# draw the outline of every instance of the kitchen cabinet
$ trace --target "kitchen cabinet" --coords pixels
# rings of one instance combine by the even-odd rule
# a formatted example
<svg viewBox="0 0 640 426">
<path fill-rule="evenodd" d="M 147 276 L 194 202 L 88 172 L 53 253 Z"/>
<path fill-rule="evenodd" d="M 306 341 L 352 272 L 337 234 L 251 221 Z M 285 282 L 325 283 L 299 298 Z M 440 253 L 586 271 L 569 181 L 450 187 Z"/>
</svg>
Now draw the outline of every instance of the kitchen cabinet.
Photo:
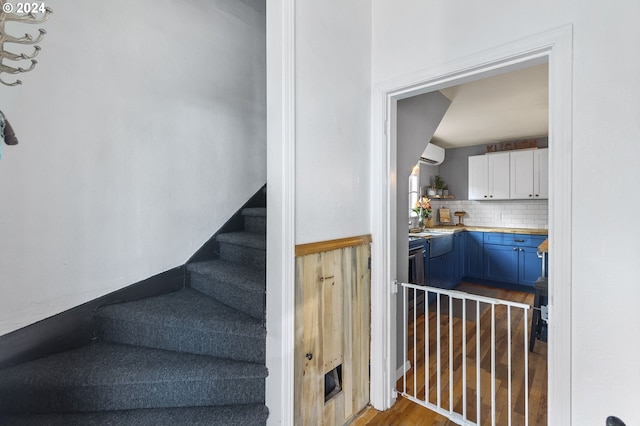
<svg viewBox="0 0 640 426">
<path fill-rule="evenodd" d="M 536 150 L 531 150 L 513 151 L 509 153 L 510 157 L 510 199 L 548 199 L 548 149 L 538 149 Z"/>
<path fill-rule="evenodd" d="M 509 185 L 510 175 L 510 165 L 509 152 L 505 152 L 468 157 L 469 173 L 468 177 L 469 197 L 470 200 L 496 200 L 509 199 L 510 195 L 510 189 Z"/>
<path fill-rule="evenodd" d="M 455 284 L 459 283 L 465 275 L 465 234 L 464 232 L 459 232 L 454 234 L 454 278 Z"/>
<path fill-rule="evenodd" d="M 483 279 L 484 277 L 484 232 L 464 232 L 462 233 L 464 240 L 464 257 L 463 261 L 464 265 L 463 270 L 464 276 L 472 278 Z"/>
<path fill-rule="evenodd" d="M 549 195 L 549 183 L 548 178 L 549 174 L 548 167 L 548 158 L 549 154 L 548 149 L 540 149 L 534 152 L 534 197 L 542 199 L 548 199 Z"/>
<path fill-rule="evenodd" d="M 537 247 L 520 247 L 518 260 L 519 262 L 519 270 L 518 283 L 533 287 L 536 281 L 541 275 L 542 259 L 539 258 L 537 252 Z"/>
<path fill-rule="evenodd" d="M 493 281 L 532 286 L 541 273 L 541 259 L 537 257 L 537 247 L 547 236 L 543 236 L 524 234 L 492 233 L 484 233 L 484 279 Z"/>
<path fill-rule="evenodd" d="M 458 283 L 456 279 L 455 260 L 456 258 L 454 250 L 452 252 L 431 258 L 429 262 L 429 278 L 430 286 L 446 289 L 451 289 Z"/>
<path fill-rule="evenodd" d="M 485 279 L 493 281 L 514 283 L 518 283 L 518 248 L 505 245 L 489 244 L 485 244 L 484 249 L 484 273 Z"/>
</svg>

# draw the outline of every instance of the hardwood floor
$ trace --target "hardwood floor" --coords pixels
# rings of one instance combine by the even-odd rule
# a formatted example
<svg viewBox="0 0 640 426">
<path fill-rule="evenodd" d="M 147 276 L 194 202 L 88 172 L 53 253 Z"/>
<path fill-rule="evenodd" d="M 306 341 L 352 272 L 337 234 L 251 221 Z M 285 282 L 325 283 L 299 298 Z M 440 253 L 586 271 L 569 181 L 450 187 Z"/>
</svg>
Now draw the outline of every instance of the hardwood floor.
<svg viewBox="0 0 640 426">
<path fill-rule="evenodd" d="M 528 342 L 525 350 L 522 310 L 511 308 L 512 386 L 511 393 L 513 412 L 512 425 L 524 425 L 524 353 L 529 355 L 528 377 L 529 383 L 529 426 L 547 426 L 547 342 L 536 341 L 534 352 L 528 352 Z M 353 426 L 376 425 L 392 426 L 400 425 L 404 426 L 455 425 L 452 421 L 399 395 L 395 406 L 382 413 L 369 406 L 349 424 Z M 508 372 L 507 307 L 497 305 L 495 309 L 496 321 L 496 354 L 495 359 L 496 385 L 496 425 L 509 425 L 508 392 Z M 462 332 L 463 320 L 454 317 L 452 324 L 454 346 L 452 351 L 453 371 L 449 373 L 449 347 L 445 344 L 441 345 L 441 356 L 440 399 L 442 407 L 449 407 L 449 377 L 453 378 L 453 405 L 455 411 L 462 412 Z M 412 367 L 418 365 L 417 369 L 412 368 L 407 375 L 406 389 L 408 394 L 417 394 L 418 399 L 425 399 L 425 316 L 421 315 L 414 323 L 413 318 L 409 319 L 408 354 Z M 429 402 L 437 402 L 437 325 L 440 324 L 441 342 L 449 335 L 449 315 L 442 315 L 438 322 L 436 313 L 430 310 L 428 319 L 429 327 Z M 466 321 L 467 344 L 466 353 L 467 383 L 467 413 L 469 420 L 476 422 L 476 325 L 475 321 Z M 481 403 L 480 425 L 491 425 L 491 363 L 490 346 L 481 343 L 480 360 L 481 385 L 480 389 Z M 496 298 L 533 305 L 533 294 L 477 286 L 478 293 L 491 290 Z M 480 311 L 480 336 L 481 342 L 490 342 L 491 330 L 491 307 L 482 305 Z M 415 343 L 417 349 L 415 363 L 413 357 L 413 329 L 417 330 Z M 402 377 L 396 384 L 396 389 L 401 392 L 406 387 Z M 531 310 L 528 311 L 527 331 L 531 327 Z"/>
</svg>

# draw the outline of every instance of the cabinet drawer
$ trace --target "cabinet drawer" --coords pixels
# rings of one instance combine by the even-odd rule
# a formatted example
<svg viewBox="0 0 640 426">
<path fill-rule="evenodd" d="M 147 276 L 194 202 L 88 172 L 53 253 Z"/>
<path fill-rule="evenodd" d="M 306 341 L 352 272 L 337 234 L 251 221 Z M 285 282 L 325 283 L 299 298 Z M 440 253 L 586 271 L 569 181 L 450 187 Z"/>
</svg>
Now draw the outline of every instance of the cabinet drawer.
<svg viewBox="0 0 640 426">
<path fill-rule="evenodd" d="M 536 247 L 544 241 L 548 237 L 543 235 L 520 234 L 487 232 L 488 233 L 484 233 L 484 244 L 491 244 L 515 246 L 532 247 Z"/>
</svg>

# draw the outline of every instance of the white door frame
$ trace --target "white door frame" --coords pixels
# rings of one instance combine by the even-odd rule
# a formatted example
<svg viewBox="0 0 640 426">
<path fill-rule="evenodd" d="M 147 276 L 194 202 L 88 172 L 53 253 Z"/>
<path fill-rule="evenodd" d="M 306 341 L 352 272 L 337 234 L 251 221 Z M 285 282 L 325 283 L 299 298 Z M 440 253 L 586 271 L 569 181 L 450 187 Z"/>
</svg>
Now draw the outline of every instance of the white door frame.
<svg viewBox="0 0 640 426">
<path fill-rule="evenodd" d="M 386 410 L 395 403 L 396 359 L 396 300 L 392 292 L 392 283 L 396 276 L 396 116 L 398 100 L 545 62 L 549 63 L 549 180 L 549 219 L 550 247 L 549 278 L 550 282 L 549 303 L 550 326 L 548 331 L 549 351 L 548 424 L 571 425 L 571 335 L 572 203 L 572 26 L 566 26 L 493 48 L 451 63 L 442 64 L 430 69 L 374 86 L 372 97 L 372 204 L 371 213 L 373 242 L 372 247 L 371 403 L 377 409 Z"/>
<path fill-rule="evenodd" d="M 265 383 L 266 403 L 269 409 L 268 425 L 294 425 L 294 378 L 293 372 L 295 335 L 294 324 L 295 302 L 294 298 L 295 282 L 295 71 L 295 0 L 270 0 L 267 9 L 267 177 L 268 219 L 267 223 L 266 320 L 267 335 L 266 344 L 266 363 L 269 373 Z"/>
</svg>

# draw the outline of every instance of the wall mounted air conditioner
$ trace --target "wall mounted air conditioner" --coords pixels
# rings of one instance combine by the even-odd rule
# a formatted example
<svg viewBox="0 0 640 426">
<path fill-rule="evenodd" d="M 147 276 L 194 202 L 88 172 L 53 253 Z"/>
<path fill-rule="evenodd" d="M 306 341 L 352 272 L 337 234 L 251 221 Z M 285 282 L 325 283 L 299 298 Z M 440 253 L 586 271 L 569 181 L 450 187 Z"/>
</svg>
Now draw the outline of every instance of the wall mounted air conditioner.
<svg viewBox="0 0 640 426">
<path fill-rule="evenodd" d="M 430 165 L 437 165 L 441 164 L 444 160 L 445 156 L 445 150 L 439 146 L 429 143 L 419 159 L 420 162 Z"/>
</svg>

